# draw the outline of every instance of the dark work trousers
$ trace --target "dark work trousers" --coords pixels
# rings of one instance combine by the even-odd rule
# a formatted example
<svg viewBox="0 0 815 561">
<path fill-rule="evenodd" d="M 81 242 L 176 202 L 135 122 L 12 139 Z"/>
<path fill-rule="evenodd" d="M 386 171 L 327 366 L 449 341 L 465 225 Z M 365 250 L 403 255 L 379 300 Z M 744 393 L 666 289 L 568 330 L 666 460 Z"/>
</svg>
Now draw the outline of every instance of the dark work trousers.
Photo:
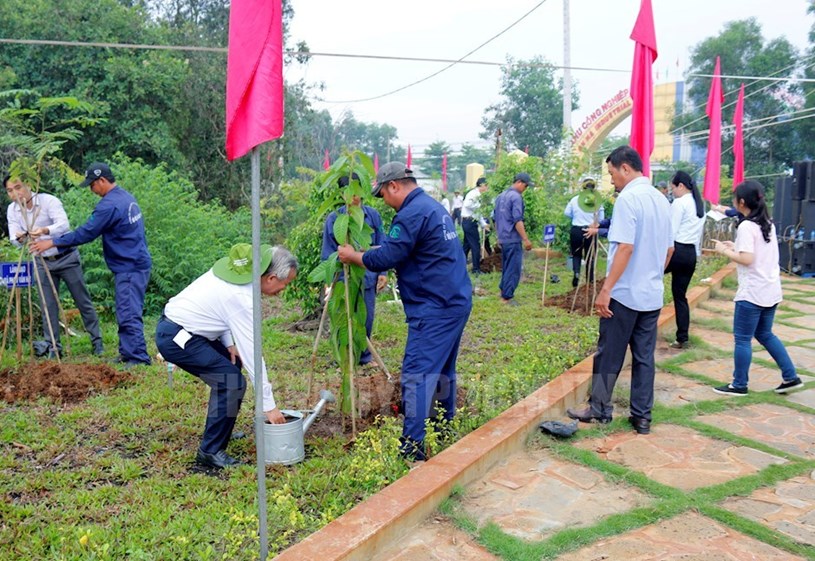
<svg viewBox="0 0 815 561">
<path fill-rule="evenodd" d="M 593 242 L 596 238 L 592 237 L 588 238 L 584 237 L 584 226 L 572 226 L 570 230 L 570 247 L 571 251 L 573 272 L 575 277 L 580 277 L 581 263 L 584 255 L 587 259 L 586 265 L 588 282 L 592 282 L 594 273 L 594 254 L 591 255 L 591 260 L 588 259 L 590 247 Z"/>
<path fill-rule="evenodd" d="M 653 392 L 655 371 L 654 355 L 657 333 L 657 322 L 661 309 L 643 312 L 630 309 L 612 298 L 609 307 L 613 314 L 612 318 L 600 318 L 598 346 L 594 357 L 591 396 L 589 402 L 593 416 L 611 418 L 613 409 L 612 396 L 613 389 L 624 362 L 626 351 L 630 345 L 632 357 L 632 375 L 630 401 L 630 410 L 632 416 L 650 420 L 654 396 Z"/>
<path fill-rule="evenodd" d="M 472 253 L 472 271 L 477 274 L 481 272 L 480 267 L 481 256 L 480 239 L 478 226 L 478 222 L 471 217 L 462 219 L 462 227 L 464 235 L 463 248 L 466 262 L 468 253 Z"/>
<path fill-rule="evenodd" d="M 515 291 L 520 281 L 522 269 L 523 251 L 521 242 L 516 242 L 512 243 L 501 243 L 502 257 L 502 275 L 499 287 L 501 291 L 501 297 L 507 300 L 512 299 Z"/>
<path fill-rule="evenodd" d="M 127 362 L 135 362 L 147 364 L 151 363 L 146 347 L 143 328 L 143 312 L 146 287 L 150 276 L 150 270 L 114 274 L 115 284 L 115 312 L 118 325 L 119 345 L 119 352 L 122 359 Z"/>
<path fill-rule="evenodd" d="M 157 326 L 155 339 L 158 350 L 166 360 L 200 379 L 210 387 L 210 395 L 205 428 L 200 447 L 201 451 L 208 454 L 214 454 L 221 450 L 225 450 L 231 436 L 246 388 L 246 382 L 241 372 L 241 362 L 236 358 L 236 364 L 232 364 L 229 352 L 219 340 L 211 341 L 201 336 L 193 335 L 183 349 L 172 340 L 182 328 L 162 315 Z"/>
<path fill-rule="evenodd" d="M 455 224 L 461 224 L 461 207 L 452 210 L 452 217 Z"/>
<path fill-rule="evenodd" d="M 35 257 L 35 261 L 38 271 L 38 279 L 42 289 L 37 291 L 40 297 L 43 314 L 43 331 L 45 340 L 49 342 L 49 350 L 61 350 L 58 296 L 61 282 L 65 283 L 81 316 L 84 326 L 90 337 L 94 352 L 101 353 L 103 346 L 98 317 L 85 283 L 78 250 L 73 249 L 66 253 L 46 258 Z M 48 272 L 53 282 L 49 281 Z M 53 330 L 53 341 L 51 334 Z"/>
<path fill-rule="evenodd" d="M 376 293 L 376 285 L 369 288 L 365 288 L 364 293 L 364 300 L 366 307 L 366 333 L 369 340 L 371 336 L 375 313 Z M 360 364 L 366 364 L 372 361 L 372 354 L 367 346 L 360 356 Z"/>
<path fill-rule="evenodd" d="M 695 245 L 675 242 L 675 249 L 665 273 L 671 273 L 671 287 L 674 304 L 677 329 L 675 338 L 679 342 L 687 342 L 689 337 L 690 312 L 686 294 L 696 267 L 697 258 Z"/>
<path fill-rule="evenodd" d="M 402 437 L 402 452 L 419 460 L 424 460 L 425 421 L 429 418 L 432 409 L 437 402 L 444 420 L 451 420 L 455 414 L 456 390 L 456 362 L 463 331 L 469 317 L 469 312 L 463 316 L 447 318 L 425 318 L 408 320 L 408 334 L 401 374 L 402 407 L 404 414 L 404 423 Z"/>
</svg>

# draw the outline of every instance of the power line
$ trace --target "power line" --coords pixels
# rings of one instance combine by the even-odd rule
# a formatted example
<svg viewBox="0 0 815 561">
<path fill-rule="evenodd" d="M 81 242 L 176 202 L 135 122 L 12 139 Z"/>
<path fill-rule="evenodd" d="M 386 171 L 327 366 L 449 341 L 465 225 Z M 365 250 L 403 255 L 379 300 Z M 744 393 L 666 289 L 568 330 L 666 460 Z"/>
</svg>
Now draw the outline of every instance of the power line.
<svg viewBox="0 0 815 561">
<path fill-rule="evenodd" d="M 375 96 L 367 98 L 353 100 L 339 101 L 330 101 L 324 100 L 325 103 L 347 104 L 370 101 L 382 98 L 399 92 L 428 80 L 444 72 L 462 61 L 511 29 L 543 5 L 548 0 L 541 0 L 539 3 L 507 27 L 489 39 L 467 53 L 459 59 L 451 63 L 439 70 L 425 77 L 391 91 Z"/>
</svg>

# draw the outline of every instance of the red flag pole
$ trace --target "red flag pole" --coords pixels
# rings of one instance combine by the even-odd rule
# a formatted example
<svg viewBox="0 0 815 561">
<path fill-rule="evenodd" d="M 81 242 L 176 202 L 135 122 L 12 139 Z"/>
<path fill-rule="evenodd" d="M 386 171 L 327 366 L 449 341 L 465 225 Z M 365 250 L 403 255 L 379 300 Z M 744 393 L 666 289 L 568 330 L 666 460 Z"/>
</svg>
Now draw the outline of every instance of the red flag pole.
<svg viewBox="0 0 815 561">
<path fill-rule="evenodd" d="M 721 163 L 721 120 L 723 96 L 721 80 L 720 57 L 717 57 L 706 110 L 710 123 L 710 128 L 706 161 L 703 194 L 703 198 L 713 204 L 719 204 Z"/>
<path fill-rule="evenodd" d="M 410 144 L 408 144 L 406 165 L 409 169 L 412 165 L 412 157 L 411 148 Z"/>
<path fill-rule="evenodd" d="M 744 181 L 744 156 L 743 133 L 743 121 L 744 93 L 745 87 L 743 82 L 740 88 L 734 116 L 734 122 L 735 130 L 733 150 L 734 156 L 733 189 Z"/>
</svg>

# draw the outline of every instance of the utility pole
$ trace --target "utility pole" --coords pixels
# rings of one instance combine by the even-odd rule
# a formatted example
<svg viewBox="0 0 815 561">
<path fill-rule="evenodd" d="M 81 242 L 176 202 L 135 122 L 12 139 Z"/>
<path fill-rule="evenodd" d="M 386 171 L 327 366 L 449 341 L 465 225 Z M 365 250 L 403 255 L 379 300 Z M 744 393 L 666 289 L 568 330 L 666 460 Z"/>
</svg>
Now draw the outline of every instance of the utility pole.
<svg viewBox="0 0 815 561">
<path fill-rule="evenodd" d="M 570 48 L 570 15 L 569 0 L 563 0 L 563 64 L 564 68 L 563 91 L 563 128 L 570 134 L 572 129 L 571 123 L 572 103 L 571 97 L 572 87 Z"/>
</svg>

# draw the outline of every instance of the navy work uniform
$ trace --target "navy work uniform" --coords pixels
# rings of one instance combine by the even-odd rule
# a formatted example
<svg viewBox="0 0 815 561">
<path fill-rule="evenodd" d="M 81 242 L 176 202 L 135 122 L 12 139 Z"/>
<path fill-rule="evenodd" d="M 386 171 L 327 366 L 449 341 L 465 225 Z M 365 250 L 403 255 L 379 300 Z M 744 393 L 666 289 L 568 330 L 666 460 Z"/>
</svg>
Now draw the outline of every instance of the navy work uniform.
<svg viewBox="0 0 815 561">
<path fill-rule="evenodd" d="M 378 273 L 368 270 L 365 275 L 364 284 L 364 300 L 367 312 L 366 321 L 366 332 L 369 339 L 371 336 L 375 313 L 376 289 Z M 338 212 L 344 214 L 348 211 L 343 206 L 328 215 L 323 231 L 321 259 L 325 260 L 339 248 L 333 233 L 333 229 Z M 382 228 L 382 220 L 378 211 L 370 206 L 362 205 L 364 220 L 374 231 L 371 237 L 371 245 L 375 246 L 383 243 L 384 236 Z M 366 348 L 360 357 L 360 364 L 368 364 L 372 359 L 370 351 Z"/>
<path fill-rule="evenodd" d="M 151 364 L 151 360 L 147 352 L 143 330 L 143 312 L 146 287 L 150 277 L 152 262 L 146 243 L 144 224 L 141 211 L 134 197 L 124 189 L 114 186 L 97 204 L 88 221 L 75 230 L 53 239 L 54 245 L 60 248 L 78 246 L 92 241 L 101 235 L 104 258 L 109 269 L 113 272 L 115 281 L 115 308 L 118 327 L 120 357 L 123 362 Z"/>
<path fill-rule="evenodd" d="M 523 253 L 521 236 L 516 229 L 516 224 L 524 219 L 525 206 L 522 195 L 514 188 L 510 187 L 497 197 L 494 206 L 494 211 L 498 242 L 501 246 L 502 258 L 502 276 L 499 287 L 501 291 L 501 297 L 506 300 L 511 300 L 520 281 L 522 269 Z"/>
<path fill-rule="evenodd" d="M 381 247 L 368 250 L 362 256 L 366 269 L 379 272 L 395 268 L 408 326 L 408 336 L 401 373 L 402 405 L 405 417 L 402 438 L 402 454 L 421 460 L 425 459 L 424 443 L 426 419 L 430 418 L 434 402 L 440 402 L 444 420 L 451 420 L 455 413 L 456 387 L 456 363 L 461 337 L 472 307 L 472 286 L 466 270 L 466 263 L 452 219 L 442 206 L 420 188 L 416 188 L 405 198 Z"/>
</svg>

